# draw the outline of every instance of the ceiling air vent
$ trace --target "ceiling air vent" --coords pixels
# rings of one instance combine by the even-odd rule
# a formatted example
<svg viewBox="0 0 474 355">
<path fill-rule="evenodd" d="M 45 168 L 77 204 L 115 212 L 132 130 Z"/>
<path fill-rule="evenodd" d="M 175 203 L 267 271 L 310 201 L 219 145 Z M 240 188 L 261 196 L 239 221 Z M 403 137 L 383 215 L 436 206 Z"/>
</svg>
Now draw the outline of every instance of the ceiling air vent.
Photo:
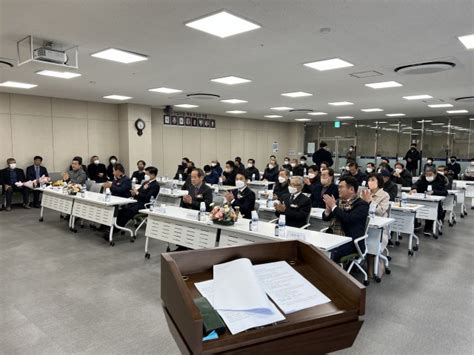
<svg viewBox="0 0 474 355">
<path fill-rule="evenodd" d="M 427 74 L 436 73 L 452 69 L 457 65 L 453 62 L 443 61 L 432 61 L 430 62 L 418 63 L 414 64 L 406 65 L 395 68 L 394 71 L 399 74 L 408 75 L 412 75 Z"/>
<path fill-rule="evenodd" d="M 460 97 L 455 99 L 456 102 L 465 103 L 474 103 L 474 96 L 467 96 L 465 97 Z"/>
<path fill-rule="evenodd" d="M 364 71 L 362 72 L 352 73 L 349 75 L 358 78 L 365 78 L 378 76 L 382 76 L 383 74 L 377 71 Z"/>
<path fill-rule="evenodd" d="M 220 95 L 207 93 L 193 93 L 185 95 L 189 98 L 201 100 L 212 100 L 219 99 L 220 97 Z"/>
<path fill-rule="evenodd" d="M 289 112 L 294 113 L 302 113 L 313 112 L 313 110 L 311 109 L 293 109 L 289 110 Z"/>
</svg>

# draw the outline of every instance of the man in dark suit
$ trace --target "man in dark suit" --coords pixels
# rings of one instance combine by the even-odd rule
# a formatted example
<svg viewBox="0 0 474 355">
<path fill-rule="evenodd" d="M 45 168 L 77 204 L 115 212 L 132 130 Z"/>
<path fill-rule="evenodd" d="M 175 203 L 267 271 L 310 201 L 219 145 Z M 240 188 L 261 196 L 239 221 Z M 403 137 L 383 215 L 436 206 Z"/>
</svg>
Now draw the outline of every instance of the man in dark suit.
<svg viewBox="0 0 474 355">
<path fill-rule="evenodd" d="M 134 171 L 132 175 L 132 182 L 134 178 L 137 184 L 141 184 L 145 177 L 145 170 L 146 162 L 143 160 L 139 160 L 137 163 L 137 169 L 139 170 Z"/>
<path fill-rule="evenodd" d="M 251 219 L 251 213 L 255 208 L 255 199 L 256 201 L 255 193 L 247 187 L 246 180 L 246 176 L 242 173 L 237 173 L 236 178 L 236 185 L 237 189 L 232 191 L 233 192 L 227 191 L 224 196 L 227 202 L 230 203 L 233 208 L 239 207 L 241 213 L 244 218 Z"/>
<path fill-rule="evenodd" d="M 128 198 L 132 195 L 130 191 L 132 186 L 131 183 L 131 179 L 125 175 L 125 170 L 122 164 L 116 163 L 113 170 L 114 180 L 113 182 L 105 182 L 103 185 L 103 189 L 109 188 L 113 196 Z"/>
<path fill-rule="evenodd" d="M 223 174 L 223 184 L 226 185 L 231 186 L 235 186 L 235 179 L 237 172 L 235 165 L 235 163 L 231 160 L 230 160 L 226 162 L 225 168 Z"/>
<path fill-rule="evenodd" d="M 282 214 L 285 214 L 286 224 L 288 226 L 300 228 L 307 224 L 308 222 L 311 211 L 311 200 L 302 193 L 303 185 L 304 185 L 303 178 L 299 176 L 295 176 L 290 179 L 289 194 L 285 195 L 280 199 L 280 203 L 275 203 L 275 212 L 278 217 Z"/>
<path fill-rule="evenodd" d="M 298 160 L 296 159 L 292 159 L 291 161 L 291 165 L 292 169 L 290 173 L 291 176 L 304 176 L 304 168 L 300 165 Z"/>
<path fill-rule="evenodd" d="M 39 156 L 34 156 L 34 164 L 26 168 L 26 181 L 35 181 L 35 185 L 38 186 L 40 185 L 39 180 L 42 177 L 49 177 L 48 172 L 46 168 L 42 166 L 43 157 Z M 33 190 L 33 207 L 37 208 L 41 207 L 40 204 L 40 200 L 41 192 Z"/>
<path fill-rule="evenodd" d="M 13 192 L 21 192 L 23 199 L 23 208 L 29 209 L 29 199 L 28 189 L 23 186 L 16 186 L 18 184 L 26 182 L 26 178 L 23 170 L 16 167 L 16 160 L 13 158 L 9 158 L 7 161 L 7 168 L 1 170 L 0 177 L 0 181 L 3 187 L 4 194 L 6 198 L 6 211 L 11 211 L 11 207 Z"/>
<path fill-rule="evenodd" d="M 361 186 L 363 181 L 366 180 L 366 175 L 362 172 L 361 172 L 357 163 L 353 162 L 352 162 L 347 165 L 348 169 L 343 175 L 346 176 L 351 176 L 355 178 L 360 186 Z"/>
<path fill-rule="evenodd" d="M 411 187 L 413 183 L 412 180 L 412 176 L 410 172 L 404 167 L 403 163 L 399 162 L 397 162 L 394 167 L 395 167 L 391 178 L 394 183 L 402 185 L 402 187 Z"/>
<path fill-rule="evenodd" d="M 208 184 L 218 184 L 219 180 L 219 175 L 218 175 L 216 170 L 213 170 L 211 166 L 209 165 L 205 165 L 203 168 L 205 175 L 204 181 Z"/>
<path fill-rule="evenodd" d="M 252 181 L 255 180 L 257 181 L 260 180 L 260 174 L 259 170 L 255 167 L 255 160 L 251 158 L 247 160 L 247 167 L 245 170 L 245 175 L 247 179 Z"/>
<path fill-rule="evenodd" d="M 178 166 L 177 171 L 174 177 L 175 180 L 178 180 L 180 175 L 181 175 L 182 180 L 185 181 L 187 178 L 188 169 L 190 161 L 189 158 L 185 157 L 182 158 L 182 163 L 179 165 Z"/>
<path fill-rule="evenodd" d="M 331 222 L 328 232 L 339 235 L 350 236 L 353 240 L 363 236 L 365 234 L 369 208 L 369 203 L 358 197 L 357 193 L 359 184 L 355 178 L 351 176 L 345 176 L 340 179 L 338 187 L 339 197 L 338 201 L 332 196 L 324 194 L 323 199 L 326 205 L 326 208 L 323 214 L 323 220 Z M 348 243 L 332 251 L 332 258 L 335 262 L 339 262 L 342 257 L 357 252 L 354 243 Z M 360 245 L 362 250 L 363 245 Z"/>
<path fill-rule="evenodd" d="M 321 141 L 319 145 L 320 148 L 313 154 L 312 158 L 315 165 L 320 166 L 321 166 L 321 163 L 326 162 L 327 162 L 330 168 L 333 164 L 332 154 L 330 152 L 327 147 L 327 143 L 323 141 Z"/>
<path fill-rule="evenodd" d="M 236 170 L 236 173 L 240 172 L 244 172 L 245 170 L 245 166 L 243 165 L 241 157 L 237 156 L 236 158 L 235 156 L 234 162 Z"/>
<path fill-rule="evenodd" d="M 130 204 L 119 210 L 117 218 L 117 224 L 120 226 L 125 226 L 129 220 L 133 218 L 140 210 L 145 208 L 145 204 L 149 203 L 151 198 L 156 198 L 159 193 L 160 187 L 156 180 L 156 177 L 158 173 L 158 168 L 151 166 L 145 169 L 144 174 L 144 181 L 142 185 L 136 190 L 132 190 L 131 193 L 132 196 L 138 203 Z"/>
<path fill-rule="evenodd" d="M 213 200 L 213 193 L 211 188 L 204 183 L 204 173 L 202 169 L 195 168 L 191 173 L 190 184 L 187 184 L 187 186 L 183 186 L 183 189 L 188 189 L 188 194 L 182 197 L 181 205 L 180 206 L 184 208 L 196 210 L 200 210 L 200 206 L 201 202 L 204 202 L 206 207 L 206 211 L 210 211 Z"/>
<path fill-rule="evenodd" d="M 105 165 L 101 163 L 100 164 L 99 156 L 95 155 L 90 158 L 90 163 L 87 168 L 87 171 L 89 178 L 97 183 L 102 183 L 107 181 L 108 180 L 107 175 L 107 169 Z"/>
<path fill-rule="evenodd" d="M 328 195 L 332 196 L 337 200 L 339 197 L 338 188 L 334 181 L 334 170 L 331 168 L 327 168 L 321 172 L 320 184 L 316 184 L 313 190 L 310 198 L 312 202 L 312 207 L 319 208 L 326 208 L 326 205 L 323 199 L 323 195 Z"/>
<path fill-rule="evenodd" d="M 453 179 L 456 180 L 459 178 L 459 174 L 461 173 L 461 167 L 457 160 L 456 156 L 452 156 L 450 157 L 450 161 L 447 165 L 448 172 L 451 176 L 452 174 Z"/>
</svg>

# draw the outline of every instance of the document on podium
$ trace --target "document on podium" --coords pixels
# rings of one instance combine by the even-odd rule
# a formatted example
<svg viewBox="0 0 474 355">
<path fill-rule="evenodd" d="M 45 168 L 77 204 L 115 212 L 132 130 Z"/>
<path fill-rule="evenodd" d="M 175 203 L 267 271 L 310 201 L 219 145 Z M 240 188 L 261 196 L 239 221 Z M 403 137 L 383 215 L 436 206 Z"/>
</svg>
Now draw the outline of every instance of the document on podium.
<svg viewBox="0 0 474 355">
<path fill-rule="evenodd" d="M 331 302 L 332 301 L 288 264 L 284 261 L 262 264 L 253 266 L 260 283 L 265 291 L 276 304 L 286 315 L 303 309 Z"/>
<path fill-rule="evenodd" d="M 283 320 L 286 318 L 279 311 L 271 301 L 269 301 L 270 309 L 264 312 L 254 311 L 240 311 L 218 310 L 217 311 L 232 334 L 234 335 L 246 330 L 253 328 L 275 323 Z M 202 281 L 204 282 L 195 283 L 195 286 L 204 298 L 206 298 L 215 309 L 214 298 L 214 280 Z"/>
</svg>

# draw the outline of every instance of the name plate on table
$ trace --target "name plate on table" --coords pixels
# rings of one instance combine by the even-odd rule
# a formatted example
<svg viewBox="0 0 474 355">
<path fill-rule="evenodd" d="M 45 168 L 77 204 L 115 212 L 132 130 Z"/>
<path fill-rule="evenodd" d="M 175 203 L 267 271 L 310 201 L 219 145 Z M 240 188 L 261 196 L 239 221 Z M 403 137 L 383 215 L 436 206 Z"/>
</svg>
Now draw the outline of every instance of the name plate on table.
<svg viewBox="0 0 474 355">
<path fill-rule="evenodd" d="M 296 239 L 305 241 L 306 239 L 306 235 L 304 231 L 302 230 L 293 230 L 287 229 L 286 232 L 286 238 L 291 239 Z"/>
</svg>

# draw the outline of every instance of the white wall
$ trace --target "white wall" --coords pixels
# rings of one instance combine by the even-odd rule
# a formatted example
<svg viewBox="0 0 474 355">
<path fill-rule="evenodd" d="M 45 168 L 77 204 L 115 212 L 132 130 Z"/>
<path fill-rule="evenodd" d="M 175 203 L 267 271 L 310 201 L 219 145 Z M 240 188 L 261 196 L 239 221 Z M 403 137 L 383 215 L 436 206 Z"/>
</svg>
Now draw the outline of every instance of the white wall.
<svg viewBox="0 0 474 355">
<path fill-rule="evenodd" d="M 0 167 L 4 167 L 7 158 L 14 157 L 19 167 L 24 168 L 32 163 L 33 155 L 41 155 L 44 159 L 43 164 L 51 171 L 64 171 L 74 155 L 82 156 L 84 163 L 88 164 L 90 156 L 96 154 L 105 162 L 111 154 L 117 154 L 119 145 L 118 138 L 118 105 L 24 95 L 0 93 Z"/>
</svg>

